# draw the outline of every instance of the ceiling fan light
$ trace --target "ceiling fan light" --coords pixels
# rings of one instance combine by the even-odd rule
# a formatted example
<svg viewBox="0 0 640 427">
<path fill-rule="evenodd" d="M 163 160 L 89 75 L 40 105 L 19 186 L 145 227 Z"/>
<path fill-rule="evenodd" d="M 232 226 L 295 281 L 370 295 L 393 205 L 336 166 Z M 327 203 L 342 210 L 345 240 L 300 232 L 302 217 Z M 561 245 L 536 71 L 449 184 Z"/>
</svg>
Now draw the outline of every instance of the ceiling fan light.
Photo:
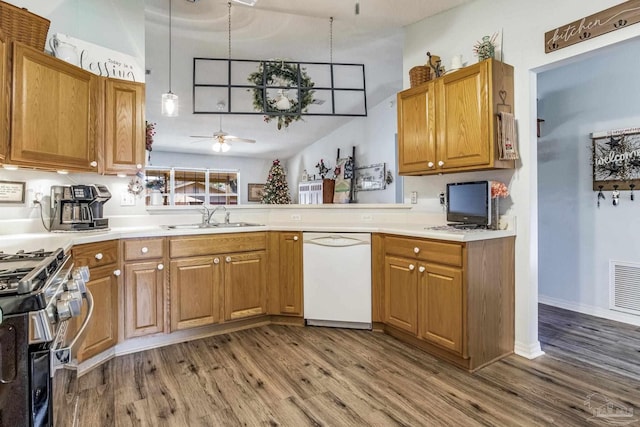
<svg viewBox="0 0 640 427">
<path fill-rule="evenodd" d="M 162 115 L 168 117 L 178 117 L 178 96 L 170 92 L 162 94 Z"/>
<path fill-rule="evenodd" d="M 228 152 L 230 150 L 231 146 L 226 141 L 222 143 L 220 147 L 222 152 Z"/>
<path fill-rule="evenodd" d="M 220 152 L 222 148 L 222 144 L 219 144 L 221 143 L 217 141 L 213 144 L 212 148 L 214 152 Z"/>
</svg>

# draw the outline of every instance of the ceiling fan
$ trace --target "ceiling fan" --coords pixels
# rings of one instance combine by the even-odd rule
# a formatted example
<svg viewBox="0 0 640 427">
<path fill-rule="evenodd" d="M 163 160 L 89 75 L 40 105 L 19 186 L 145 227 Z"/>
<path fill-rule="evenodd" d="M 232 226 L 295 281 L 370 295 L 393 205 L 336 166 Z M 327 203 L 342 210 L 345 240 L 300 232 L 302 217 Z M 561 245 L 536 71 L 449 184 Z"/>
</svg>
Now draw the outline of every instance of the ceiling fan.
<svg viewBox="0 0 640 427">
<path fill-rule="evenodd" d="M 238 142 L 253 143 L 257 142 L 253 139 L 242 138 L 234 136 L 222 130 L 222 115 L 219 119 L 220 121 L 219 130 L 211 135 L 204 136 L 194 135 L 190 136 L 193 138 L 208 139 L 213 139 L 214 141 L 212 148 L 214 152 L 225 152 L 229 151 L 231 147 L 229 142 Z M 224 102 L 219 102 L 217 105 L 218 110 L 220 111 L 224 110 L 225 106 Z"/>
</svg>

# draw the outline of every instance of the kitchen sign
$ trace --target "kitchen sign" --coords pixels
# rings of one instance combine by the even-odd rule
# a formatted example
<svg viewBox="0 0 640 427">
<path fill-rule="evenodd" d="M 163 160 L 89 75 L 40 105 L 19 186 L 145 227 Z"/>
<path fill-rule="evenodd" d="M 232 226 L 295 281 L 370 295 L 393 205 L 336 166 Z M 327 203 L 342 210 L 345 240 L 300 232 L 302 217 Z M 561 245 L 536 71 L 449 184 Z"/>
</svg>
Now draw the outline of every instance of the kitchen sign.
<svg viewBox="0 0 640 427">
<path fill-rule="evenodd" d="M 640 0 L 630 0 L 615 6 L 552 30 L 545 33 L 545 53 L 549 53 L 557 50 L 631 25 L 640 22 Z"/>
</svg>

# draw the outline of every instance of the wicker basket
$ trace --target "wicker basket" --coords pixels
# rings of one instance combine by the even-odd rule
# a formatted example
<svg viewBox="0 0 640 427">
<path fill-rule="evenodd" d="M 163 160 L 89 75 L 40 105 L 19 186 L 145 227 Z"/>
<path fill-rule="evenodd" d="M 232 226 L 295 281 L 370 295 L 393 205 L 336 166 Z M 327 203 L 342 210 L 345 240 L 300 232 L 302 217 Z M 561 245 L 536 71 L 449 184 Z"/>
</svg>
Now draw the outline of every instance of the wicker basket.
<svg viewBox="0 0 640 427">
<path fill-rule="evenodd" d="M 430 67 L 426 66 L 415 66 L 409 70 L 410 82 L 410 86 L 414 87 L 424 83 L 431 79 L 431 71 Z"/>
<path fill-rule="evenodd" d="M 42 17 L 8 3 L 0 1 L 0 28 L 4 34 L 8 39 L 20 42 L 40 50 L 44 51 L 48 30 L 50 25 L 50 21 Z"/>
</svg>

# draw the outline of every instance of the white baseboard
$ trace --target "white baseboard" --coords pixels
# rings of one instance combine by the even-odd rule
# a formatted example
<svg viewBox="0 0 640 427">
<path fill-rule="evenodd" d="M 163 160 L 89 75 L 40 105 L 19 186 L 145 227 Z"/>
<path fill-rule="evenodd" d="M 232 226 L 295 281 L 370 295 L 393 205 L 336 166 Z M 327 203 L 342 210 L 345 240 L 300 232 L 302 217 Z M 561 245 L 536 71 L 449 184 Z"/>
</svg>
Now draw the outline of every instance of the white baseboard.
<svg viewBox="0 0 640 427">
<path fill-rule="evenodd" d="M 540 341 L 536 341 L 535 343 L 527 344 L 519 342 L 515 342 L 514 346 L 514 350 L 515 354 L 528 359 L 534 359 L 545 354 L 541 349 Z"/>
<path fill-rule="evenodd" d="M 630 324 L 636 326 L 640 326 L 640 316 L 589 305 L 560 299 L 542 295 L 538 295 L 538 302 L 544 304 L 560 308 L 585 314 L 620 322 Z"/>
</svg>

